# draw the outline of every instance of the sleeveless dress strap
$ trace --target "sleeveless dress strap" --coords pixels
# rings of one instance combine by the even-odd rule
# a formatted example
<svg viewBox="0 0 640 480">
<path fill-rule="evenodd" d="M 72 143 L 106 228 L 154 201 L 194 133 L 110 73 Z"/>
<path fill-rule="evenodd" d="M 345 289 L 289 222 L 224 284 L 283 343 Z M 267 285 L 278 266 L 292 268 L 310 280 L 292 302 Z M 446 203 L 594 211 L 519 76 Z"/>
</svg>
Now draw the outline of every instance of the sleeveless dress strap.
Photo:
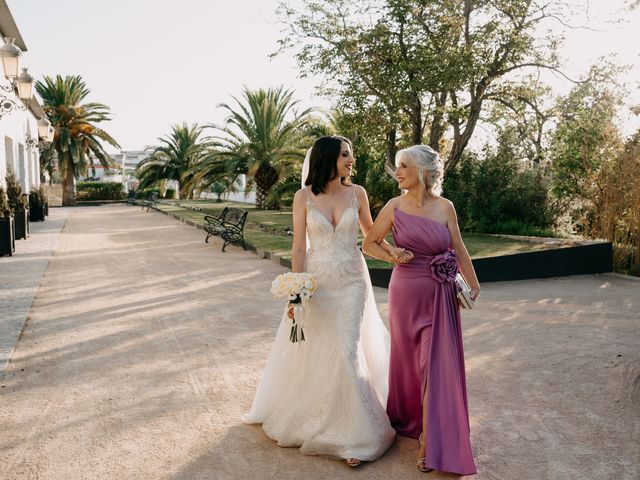
<svg viewBox="0 0 640 480">
<path fill-rule="evenodd" d="M 357 210 L 359 210 L 359 204 L 357 196 L 356 188 L 357 188 L 355 184 L 353 187 L 353 193 L 351 202 L 351 206 L 355 208 Z"/>
<path fill-rule="evenodd" d="M 309 188 L 305 187 L 303 189 L 306 195 L 307 203 L 307 207 L 315 208 L 315 205 L 312 199 L 308 189 Z"/>
</svg>

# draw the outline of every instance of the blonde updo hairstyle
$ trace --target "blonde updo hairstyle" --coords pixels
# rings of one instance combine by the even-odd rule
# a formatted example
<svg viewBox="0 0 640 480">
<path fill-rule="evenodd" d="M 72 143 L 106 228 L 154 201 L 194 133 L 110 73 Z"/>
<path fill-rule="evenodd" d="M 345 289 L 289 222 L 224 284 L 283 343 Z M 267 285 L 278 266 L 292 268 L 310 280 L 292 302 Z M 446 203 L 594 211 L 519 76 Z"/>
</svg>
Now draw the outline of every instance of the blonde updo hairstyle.
<svg viewBox="0 0 640 480">
<path fill-rule="evenodd" d="M 399 150 L 396 155 L 396 164 L 398 164 L 401 156 L 410 159 L 417 168 L 420 181 L 430 194 L 438 196 L 442 194 L 442 184 L 444 176 L 444 165 L 438 153 L 428 145 L 415 145 L 413 146 Z"/>
</svg>

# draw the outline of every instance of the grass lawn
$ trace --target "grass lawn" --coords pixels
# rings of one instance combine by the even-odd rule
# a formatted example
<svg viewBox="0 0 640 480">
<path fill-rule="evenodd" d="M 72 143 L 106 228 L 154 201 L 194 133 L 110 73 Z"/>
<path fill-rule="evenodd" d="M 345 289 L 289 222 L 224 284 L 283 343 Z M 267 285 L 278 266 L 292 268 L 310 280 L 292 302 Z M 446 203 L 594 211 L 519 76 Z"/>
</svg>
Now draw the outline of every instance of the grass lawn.
<svg viewBox="0 0 640 480">
<path fill-rule="evenodd" d="M 292 213 L 287 211 L 261 210 L 250 204 L 231 202 L 224 202 L 216 203 L 210 200 L 197 200 L 193 201 L 183 201 L 179 204 L 219 212 L 225 207 L 235 207 L 249 211 L 245 228 L 245 240 L 254 247 L 263 249 L 290 260 L 290 251 L 293 237 L 266 232 L 260 228 L 260 225 L 282 231 L 292 228 Z M 554 248 L 544 244 L 521 241 L 484 234 L 463 234 L 463 240 L 472 258 L 478 258 L 504 255 Z M 177 202 L 170 201 L 157 204 L 158 209 L 171 213 L 199 224 L 204 224 L 203 213 L 179 206 Z M 375 268 L 390 268 L 389 263 L 366 257 L 368 266 Z M 387 238 L 391 243 L 391 235 Z"/>
</svg>

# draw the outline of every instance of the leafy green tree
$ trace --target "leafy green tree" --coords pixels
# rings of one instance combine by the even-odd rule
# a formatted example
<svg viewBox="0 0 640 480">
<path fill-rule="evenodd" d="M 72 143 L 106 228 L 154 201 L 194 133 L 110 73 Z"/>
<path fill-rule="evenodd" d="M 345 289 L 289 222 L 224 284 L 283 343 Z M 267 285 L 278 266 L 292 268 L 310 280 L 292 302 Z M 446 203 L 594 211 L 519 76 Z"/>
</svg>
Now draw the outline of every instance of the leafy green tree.
<svg viewBox="0 0 640 480">
<path fill-rule="evenodd" d="M 552 140 L 550 151 L 553 176 L 553 192 L 561 203 L 561 210 L 576 206 L 578 211 L 596 195 L 596 178 L 603 165 L 613 160 L 619 153 L 622 147 L 622 138 L 616 123 L 618 109 L 622 104 L 624 91 L 616 85 L 613 79 L 620 68 L 608 66 L 594 66 L 591 71 L 591 80 L 578 83 L 568 95 L 558 100 L 559 119 Z"/>
<path fill-rule="evenodd" d="M 524 83 L 519 82 L 511 86 L 501 95 L 497 97 L 491 97 L 493 101 L 488 115 L 485 119 L 497 129 L 498 136 L 506 134 L 515 134 L 514 153 L 518 159 L 530 166 L 544 167 L 550 140 L 550 132 L 553 123 L 557 117 L 557 110 L 553 104 L 554 99 L 551 94 L 551 88 L 547 85 L 542 84 L 537 77 L 532 75 L 526 78 Z M 512 133 L 506 133 L 509 129 Z"/>
<path fill-rule="evenodd" d="M 63 76 L 58 75 L 54 78 L 46 76 L 35 84 L 36 91 L 42 99 L 45 112 L 55 131 L 52 147 L 55 152 L 57 163 L 63 177 L 63 206 L 75 206 L 75 179 L 86 174 L 89 167 L 94 168 L 93 157 L 97 159 L 101 165 L 108 169 L 110 165 L 110 158 L 104 149 L 102 141 L 119 149 L 118 143 L 105 131 L 96 124 L 110 120 L 109 107 L 100 103 L 82 103 L 90 92 L 81 76 Z"/>
<path fill-rule="evenodd" d="M 228 113 L 224 127 L 216 127 L 219 133 L 215 136 L 216 148 L 216 156 L 205 162 L 194 172 L 203 184 L 212 183 L 220 179 L 220 175 L 227 175 L 234 179 L 237 175 L 244 174 L 248 175 L 247 189 L 256 186 L 256 207 L 264 208 L 277 206 L 277 199 L 268 196 L 272 188 L 282 179 L 289 176 L 292 170 L 299 169 L 305 154 L 306 138 L 304 130 L 312 110 L 308 109 L 298 112 L 296 108 L 299 102 L 293 98 L 293 91 L 280 87 L 273 89 L 265 89 L 251 90 L 245 87 L 241 99 L 234 97 L 235 105 L 224 103 L 219 106 Z"/>
<path fill-rule="evenodd" d="M 286 27 L 280 47 L 294 50 L 302 72 L 325 76 L 326 80 L 319 90 L 339 98 L 339 107 L 351 110 L 374 111 L 377 122 L 384 125 L 384 142 L 387 162 L 392 163 L 396 145 L 423 143 L 425 128 L 428 132 L 428 143 L 438 151 L 446 132 L 452 139 L 446 155 L 446 169 L 452 169 L 460 159 L 474 132 L 486 102 L 510 95 L 514 76 L 528 69 L 550 68 L 557 71 L 559 36 L 553 34 L 539 35 L 537 30 L 547 22 L 560 18 L 565 5 L 562 1 L 534 0 L 497 1 L 488 0 L 435 0 L 427 2 L 416 0 L 364 0 L 356 3 L 346 0 L 305 0 L 300 7 L 292 7 L 283 2 L 278 11 Z"/>
<path fill-rule="evenodd" d="M 171 133 L 158 139 L 160 145 L 153 147 L 147 147 L 148 157 L 141 161 L 136 170 L 136 177 L 140 180 L 139 189 L 142 190 L 160 184 L 166 184 L 166 180 L 173 180 L 179 183 L 179 199 L 189 198 L 193 193 L 197 184 L 191 182 L 194 168 L 212 157 L 211 143 L 203 136 L 203 128 L 197 124 L 189 125 L 184 123 L 180 125 L 172 125 Z"/>
<path fill-rule="evenodd" d="M 500 136 L 496 146 L 486 145 L 479 156 L 468 152 L 459 164 L 446 175 L 443 187 L 445 196 L 454 202 L 462 230 L 490 233 L 529 234 L 547 234 L 554 221 L 549 194 L 548 179 L 543 170 L 536 167 L 531 168 L 517 158 L 516 151 L 519 146 L 516 130 L 504 130 Z"/>
</svg>

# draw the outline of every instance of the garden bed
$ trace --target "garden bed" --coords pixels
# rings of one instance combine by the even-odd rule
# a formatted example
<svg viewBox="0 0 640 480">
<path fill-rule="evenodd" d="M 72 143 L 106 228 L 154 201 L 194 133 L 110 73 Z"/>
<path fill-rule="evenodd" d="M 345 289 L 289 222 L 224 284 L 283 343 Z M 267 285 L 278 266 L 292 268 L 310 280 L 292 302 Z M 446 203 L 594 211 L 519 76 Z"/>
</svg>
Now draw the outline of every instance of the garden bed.
<svg viewBox="0 0 640 480">
<path fill-rule="evenodd" d="M 577 247 L 585 243 L 567 239 L 483 234 L 463 234 L 463 239 L 476 267 L 481 281 L 489 281 L 514 279 L 520 271 L 524 278 L 538 278 L 543 275 L 538 274 L 534 267 L 539 264 L 546 271 L 562 274 L 562 270 L 551 268 L 563 264 L 553 254 L 548 258 L 555 259 L 548 265 L 536 257 L 514 257 L 543 251 Z M 164 201 L 157 203 L 155 209 L 202 229 L 205 214 L 221 211 L 225 207 L 241 208 L 249 212 L 244 234 L 248 246 L 262 257 L 269 258 L 286 266 L 290 266 L 292 238 L 292 212 L 256 209 L 255 205 L 236 202 L 188 201 Z M 366 257 L 366 261 L 376 285 L 386 287 L 393 266 L 385 262 Z M 607 262 L 605 257 L 598 265 L 598 270 L 606 269 Z M 511 257 L 506 264 L 495 259 Z M 527 276 L 529 271 L 534 272 L 534 277 Z M 598 250 L 599 254 L 606 254 L 605 250 Z M 532 266 L 525 268 L 529 261 Z"/>
</svg>

